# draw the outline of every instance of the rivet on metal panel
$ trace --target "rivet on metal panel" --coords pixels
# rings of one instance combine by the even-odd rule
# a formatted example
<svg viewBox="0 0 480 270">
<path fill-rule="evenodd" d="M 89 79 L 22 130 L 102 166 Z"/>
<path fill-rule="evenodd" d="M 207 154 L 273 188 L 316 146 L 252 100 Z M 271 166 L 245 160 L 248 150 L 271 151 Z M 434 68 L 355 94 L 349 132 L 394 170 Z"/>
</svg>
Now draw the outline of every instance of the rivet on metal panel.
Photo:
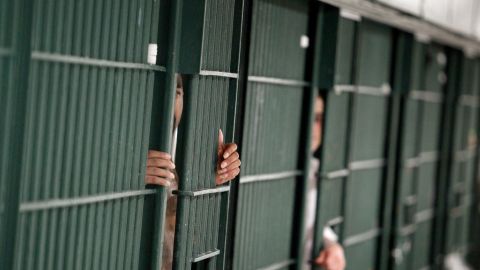
<svg viewBox="0 0 480 270">
<path fill-rule="evenodd" d="M 153 65 L 157 64 L 156 63 L 158 48 L 158 46 L 159 45 L 151 43 L 153 44 L 149 44 L 148 47 L 147 63 Z"/>
<path fill-rule="evenodd" d="M 439 83 L 443 85 L 444 84 L 447 82 L 447 75 L 443 72 L 439 72 L 437 78 Z"/>
<path fill-rule="evenodd" d="M 387 83 L 383 83 L 381 87 L 382 91 L 385 95 L 389 95 L 391 92 L 391 88 L 389 84 Z"/>
<path fill-rule="evenodd" d="M 438 53 L 437 54 L 437 63 L 441 66 L 445 66 L 447 63 L 447 58 L 445 54 L 446 53 L 440 52 Z"/>
</svg>

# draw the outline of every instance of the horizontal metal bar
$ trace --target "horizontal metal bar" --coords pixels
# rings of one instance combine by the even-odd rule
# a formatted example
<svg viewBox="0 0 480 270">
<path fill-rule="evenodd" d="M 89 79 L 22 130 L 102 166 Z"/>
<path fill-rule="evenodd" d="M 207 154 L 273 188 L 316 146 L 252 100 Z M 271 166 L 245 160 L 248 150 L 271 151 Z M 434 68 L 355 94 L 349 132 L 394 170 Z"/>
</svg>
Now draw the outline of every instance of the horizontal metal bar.
<svg viewBox="0 0 480 270">
<path fill-rule="evenodd" d="M 12 50 L 8 48 L 4 48 L 0 47 L 0 57 L 7 57 L 12 55 Z"/>
<path fill-rule="evenodd" d="M 304 81 L 287 79 L 277 78 L 258 76 L 248 76 L 248 81 L 251 82 L 256 82 L 261 83 L 272 84 L 289 86 L 304 87 L 312 85 L 308 82 Z"/>
<path fill-rule="evenodd" d="M 351 246 L 374 238 L 380 235 L 381 231 L 379 228 L 375 228 L 366 232 L 362 233 L 346 238 L 343 242 L 344 246 Z"/>
<path fill-rule="evenodd" d="M 354 85 L 342 85 L 338 84 L 340 85 L 334 85 L 333 89 L 336 94 L 339 95 L 344 92 L 349 93 L 356 93 L 365 95 L 382 96 L 386 96 L 391 94 L 391 89 L 389 85 L 388 84 L 384 84 L 378 87 L 374 86 Z"/>
<path fill-rule="evenodd" d="M 338 217 L 333 218 L 329 220 L 326 222 L 326 226 L 335 226 L 339 224 L 343 223 L 344 219 L 342 216 L 338 216 Z"/>
<path fill-rule="evenodd" d="M 459 100 L 460 105 L 464 106 L 473 107 L 475 108 L 479 107 L 480 101 L 478 96 L 470 95 L 460 95 Z"/>
<path fill-rule="evenodd" d="M 437 162 L 439 158 L 439 154 L 438 151 L 430 151 L 428 152 L 423 152 L 419 154 L 419 162 L 422 164 L 426 163 L 430 163 Z"/>
<path fill-rule="evenodd" d="M 409 224 L 409 225 L 401 227 L 399 231 L 399 233 L 403 236 L 411 235 L 412 234 L 416 231 L 416 225 L 414 224 Z"/>
<path fill-rule="evenodd" d="M 143 190 L 135 190 L 122 192 L 88 196 L 72 198 L 56 199 L 41 201 L 25 202 L 20 204 L 19 212 L 26 212 L 44 210 L 57 208 L 61 208 L 77 206 L 97 203 L 114 200 L 122 199 L 132 197 L 143 196 L 152 194 L 156 193 L 156 189 L 147 189 Z"/>
<path fill-rule="evenodd" d="M 369 86 L 357 86 L 357 93 L 361 94 L 377 96 L 387 96 L 391 94 L 391 89 L 389 85 L 387 84 L 383 84 L 383 85 L 379 87 Z"/>
<path fill-rule="evenodd" d="M 430 91 L 425 91 L 415 90 L 411 90 L 409 96 L 410 98 L 415 100 L 419 100 L 431 103 L 439 103 L 443 102 L 443 94 L 438 92 Z"/>
<path fill-rule="evenodd" d="M 162 66 L 137 63 L 122 62 L 91 58 L 87 57 L 82 57 L 70 55 L 64 55 L 52 53 L 47 53 L 43 52 L 33 51 L 31 56 L 32 60 L 44 61 L 64 63 L 69 64 L 75 64 L 92 66 L 112 68 L 136 69 L 143 70 L 147 70 L 165 72 L 166 68 Z"/>
<path fill-rule="evenodd" d="M 423 19 L 406 14 L 402 12 L 386 6 L 380 3 L 376 3 L 366 0 L 358 0 L 354 1 L 348 0 L 318 0 L 320 1 L 337 7 L 341 9 L 347 9 L 361 16 L 414 34 L 426 36 L 430 39 L 443 44 L 452 46 L 466 51 L 470 55 L 477 54 L 480 50 L 480 46 L 477 41 L 473 38 L 466 37 L 465 34 L 454 33 L 441 26 L 437 26 Z"/>
<path fill-rule="evenodd" d="M 465 207 L 463 206 L 465 205 L 460 205 L 462 206 L 458 206 L 450 209 L 449 212 L 449 216 L 452 218 L 457 218 L 461 216 L 462 216 Z"/>
<path fill-rule="evenodd" d="M 229 191 L 230 190 L 230 186 L 221 186 L 216 188 L 210 189 L 206 189 L 195 191 L 186 191 L 174 190 L 172 193 L 179 196 L 184 196 L 195 197 L 210 194 L 215 194 Z"/>
<path fill-rule="evenodd" d="M 439 155 L 437 151 L 429 151 L 431 152 L 426 152 L 418 153 L 420 154 L 416 157 L 409 158 L 404 161 L 404 167 L 408 169 L 410 169 L 418 167 L 423 164 L 436 162 L 438 161 L 438 157 Z"/>
<path fill-rule="evenodd" d="M 434 212 L 432 209 L 428 209 L 419 212 L 415 214 L 415 221 L 418 223 L 424 222 L 430 220 L 434 217 Z"/>
<path fill-rule="evenodd" d="M 233 78 L 237 79 L 238 77 L 238 73 L 231 73 L 227 72 L 217 71 L 201 70 L 199 74 L 199 75 L 206 76 L 224 77 L 229 78 Z"/>
<path fill-rule="evenodd" d="M 404 201 L 406 205 L 413 205 L 417 203 L 417 195 L 410 195 L 405 197 Z"/>
<path fill-rule="evenodd" d="M 277 180 L 294 177 L 303 175 L 302 171 L 298 170 L 296 171 L 290 171 L 275 173 L 266 174 L 252 175 L 244 176 L 240 177 L 240 182 L 241 184 L 254 182 L 263 181 Z"/>
<path fill-rule="evenodd" d="M 194 263 L 202 261 L 206 259 L 208 259 L 216 256 L 220 254 L 220 250 L 217 249 L 217 250 L 210 252 L 204 253 L 200 255 L 199 255 L 192 259 L 193 264 Z"/>
<path fill-rule="evenodd" d="M 349 167 L 349 169 L 353 171 L 358 170 L 362 170 L 378 168 L 385 166 L 386 163 L 385 159 L 371 159 L 373 160 L 368 160 L 356 161 L 350 162 Z"/>
<path fill-rule="evenodd" d="M 273 265 L 265 266 L 267 267 L 258 268 L 258 270 L 273 270 L 282 269 L 289 266 L 294 264 L 295 262 L 295 260 L 287 260 L 282 262 L 271 264 Z"/>
<path fill-rule="evenodd" d="M 322 176 L 322 178 L 331 179 L 340 178 L 348 176 L 350 173 L 349 169 L 343 169 L 339 170 L 333 171 L 327 173 Z"/>
<path fill-rule="evenodd" d="M 421 163 L 420 158 L 421 157 L 412 157 L 414 158 L 410 158 L 406 159 L 404 163 L 404 167 L 408 169 L 412 169 L 420 166 Z"/>
<path fill-rule="evenodd" d="M 476 156 L 476 152 L 475 149 L 470 148 L 472 149 L 468 149 L 457 151 L 455 154 L 455 161 L 460 162 L 464 162 L 469 160 L 475 157 Z"/>
<path fill-rule="evenodd" d="M 348 92 L 352 93 L 356 91 L 356 86 L 354 85 L 334 85 L 333 89 L 336 94 L 339 95 L 344 92 Z"/>
</svg>

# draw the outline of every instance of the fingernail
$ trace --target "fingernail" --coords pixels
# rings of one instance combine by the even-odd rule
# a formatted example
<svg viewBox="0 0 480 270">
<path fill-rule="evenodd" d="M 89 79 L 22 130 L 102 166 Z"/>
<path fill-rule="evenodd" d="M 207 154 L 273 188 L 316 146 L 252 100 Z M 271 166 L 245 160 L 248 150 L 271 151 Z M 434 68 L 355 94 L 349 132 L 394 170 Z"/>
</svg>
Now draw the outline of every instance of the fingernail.
<svg viewBox="0 0 480 270">
<path fill-rule="evenodd" d="M 226 162 L 222 162 L 221 164 L 221 168 L 225 168 L 227 166 Z"/>
<path fill-rule="evenodd" d="M 227 152 L 228 153 L 224 153 L 223 157 L 226 158 L 230 157 L 229 156 L 229 153 Z"/>
<path fill-rule="evenodd" d="M 175 169 L 176 168 L 175 164 L 172 164 L 172 168 Z"/>
</svg>

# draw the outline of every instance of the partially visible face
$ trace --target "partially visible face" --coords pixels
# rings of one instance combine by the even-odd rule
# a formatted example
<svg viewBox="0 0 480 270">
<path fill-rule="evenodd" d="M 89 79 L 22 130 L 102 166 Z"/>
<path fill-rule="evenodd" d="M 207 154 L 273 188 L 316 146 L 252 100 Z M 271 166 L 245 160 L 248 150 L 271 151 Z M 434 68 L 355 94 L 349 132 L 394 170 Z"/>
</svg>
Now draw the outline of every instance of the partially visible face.
<svg viewBox="0 0 480 270">
<path fill-rule="evenodd" d="M 176 77 L 176 94 L 174 112 L 174 128 L 178 128 L 181 119 L 183 108 L 183 97 L 184 93 L 183 88 L 183 84 L 181 75 L 177 74 Z"/>
<path fill-rule="evenodd" d="M 323 117 L 324 111 L 324 102 L 322 97 L 321 96 L 317 96 L 315 101 L 314 116 L 314 121 L 312 129 L 312 136 L 311 151 L 313 152 L 317 150 L 320 146 L 322 142 Z"/>
</svg>

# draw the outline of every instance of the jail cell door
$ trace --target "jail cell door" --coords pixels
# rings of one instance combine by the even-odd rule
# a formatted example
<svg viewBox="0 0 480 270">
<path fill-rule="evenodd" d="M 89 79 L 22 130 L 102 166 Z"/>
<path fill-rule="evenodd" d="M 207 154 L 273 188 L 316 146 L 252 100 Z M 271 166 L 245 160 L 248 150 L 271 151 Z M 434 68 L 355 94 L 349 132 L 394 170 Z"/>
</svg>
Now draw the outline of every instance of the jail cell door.
<svg viewBox="0 0 480 270">
<path fill-rule="evenodd" d="M 384 171 L 386 163 L 385 152 L 388 106 L 388 98 L 391 92 L 389 84 L 392 48 L 391 28 L 364 20 L 359 23 L 356 53 L 355 81 L 352 109 L 352 122 L 349 134 L 350 146 L 348 160 L 349 175 L 346 181 L 344 208 L 344 219 L 343 243 L 348 264 L 348 269 L 372 269 L 376 267 L 379 238 L 382 234 L 381 221 L 381 213 L 383 209 L 382 197 L 385 182 Z"/>
<path fill-rule="evenodd" d="M 144 176 L 149 139 L 152 101 L 155 79 L 165 71 L 165 66 L 147 64 L 148 49 L 149 43 L 158 43 L 160 1 L 59 1 L 44 1 L 33 1 L 32 46 L 30 71 L 28 94 L 26 98 L 26 125 L 23 137 L 25 148 L 23 154 L 21 182 L 19 218 L 15 256 L 15 269 L 143 269 L 150 264 L 148 248 L 153 238 L 148 238 L 150 243 L 142 243 L 142 222 L 145 215 L 148 219 L 153 213 L 143 211 L 146 198 L 151 198 L 155 191 L 144 189 Z M 153 226 L 153 222 L 148 222 L 147 228 Z"/>
<path fill-rule="evenodd" d="M 314 85 L 319 88 L 325 102 L 322 141 L 319 156 L 320 166 L 317 176 L 318 197 L 316 215 L 316 224 L 314 234 L 314 243 L 311 254 L 307 254 L 313 262 L 323 247 L 323 230 L 325 226 L 331 227 L 340 237 L 343 232 L 345 218 L 343 208 L 345 196 L 346 180 L 350 172 L 348 167 L 349 131 L 352 124 L 350 120 L 352 112 L 351 102 L 355 87 L 353 83 L 353 71 L 355 52 L 355 36 L 358 23 L 350 18 L 343 17 L 339 9 L 327 5 L 321 4 L 317 16 L 316 59 L 315 57 Z"/>
<path fill-rule="evenodd" d="M 405 77 L 407 81 L 403 96 L 402 120 L 400 124 L 399 157 L 395 208 L 396 209 L 393 227 L 395 238 L 393 245 L 392 256 L 395 269 L 418 269 L 429 266 L 432 260 L 431 253 L 433 221 L 435 211 L 434 207 L 438 178 L 437 174 L 440 139 L 442 135 L 440 131 L 440 121 L 443 98 L 442 89 L 444 81 L 440 81 L 444 77 L 445 56 L 439 48 L 421 43 L 412 39 L 410 52 L 405 53 L 404 57 L 411 57 L 408 73 Z"/>
<path fill-rule="evenodd" d="M 256 0 L 252 2 L 252 17 L 250 39 L 248 74 L 242 144 L 242 168 L 238 196 L 233 255 L 233 269 L 286 269 L 297 262 L 292 249 L 296 244 L 292 235 L 299 229 L 294 227 L 295 222 L 301 218 L 295 204 L 297 199 L 295 195 L 302 173 L 299 167 L 301 131 L 302 107 L 305 88 L 309 83 L 304 81 L 306 48 L 310 44 L 307 35 L 308 7 L 307 1 L 282 1 Z"/>
<path fill-rule="evenodd" d="M 227 0 L 214 0 L 202 1 L 192 0 L 184 2 L 182 17 L 182 29 L 179 72 L 182 77 L 184 92 L 184 110 L 178 133 L 178 141 L 176 157 L 179 180 L 179 188 L 175 195 L 178 200 L 175 236 L 174 269 L 224 269 L 225 259 L 226 231 L 228 216 L 229 196 L 231 183 L 216 185 L 215 180 L 218 160 L 217 151 L 219 143 L 219 133 L 222 129 L 225 143 L 238 142 L 238 138 L 233 137 L 237 106 L 240 34 L 243 1 Z M 242 163 L 245 157 L 241 156 Z"/>
<path fill-rule="evenodd" d="M 458 252 L 462 255 L 466 255 L 471 245 L 471 238 L 470 230 L 473 199 L 473 193 L 475 190 L 475 176 L 478 145 L 478 120 L 479 84 L 478 77 L 480 73 L 478 62 L 472 59 L 463 58 L 462 76 L 459 89 L 458 89 L 455 107 L 455 121 L 452 158 L 452 172 L 449 185 L 447 209 L 447 248 L 446 253 Z"/>
</svg>

